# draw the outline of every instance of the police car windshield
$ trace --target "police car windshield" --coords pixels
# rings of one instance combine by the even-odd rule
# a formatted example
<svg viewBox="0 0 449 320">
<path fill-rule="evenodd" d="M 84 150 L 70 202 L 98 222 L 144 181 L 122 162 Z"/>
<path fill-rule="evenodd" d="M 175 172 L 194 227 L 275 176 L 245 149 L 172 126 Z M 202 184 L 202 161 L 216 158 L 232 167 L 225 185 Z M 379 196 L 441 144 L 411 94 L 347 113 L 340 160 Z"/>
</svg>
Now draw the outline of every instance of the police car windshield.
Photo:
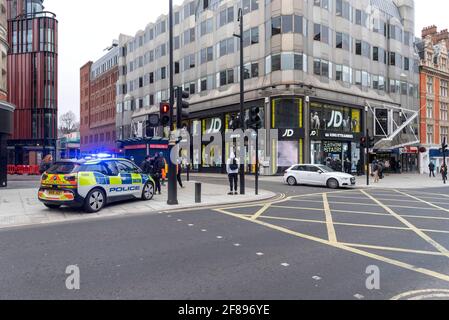
<svg viewBox="0 0 449 320">
<path fill-rule="evenodd" d="M 47 171 L 48 174 L 68 174 L 77 172 L 80 166 L 79 164 L 75 163 L 61 162 L 63 163 L 56 163 L 48 170 Z"/>
</svg>

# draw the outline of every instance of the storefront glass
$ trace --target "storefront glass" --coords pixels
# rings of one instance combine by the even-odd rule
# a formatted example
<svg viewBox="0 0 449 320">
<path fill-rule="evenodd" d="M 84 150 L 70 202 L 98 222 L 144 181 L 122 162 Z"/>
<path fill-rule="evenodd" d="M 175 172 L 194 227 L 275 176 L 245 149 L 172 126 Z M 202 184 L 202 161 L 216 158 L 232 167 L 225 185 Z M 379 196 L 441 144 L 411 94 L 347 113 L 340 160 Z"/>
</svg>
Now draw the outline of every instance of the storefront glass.
<svg viewBox="0 0 449 320">
<path fill-rule="evenodd" d="M 337 171 L 352 173 L 357 172 L 362 163 L 358 163 L 361 159 L 360 138 L 362 129 L 361 116 L 361 111 L 360 109 L 341 106 L 337 106 L 315 102 L 312 102 L 310 110 L 311 132 L 311 163 L 326 165 Z"/>
</svg>

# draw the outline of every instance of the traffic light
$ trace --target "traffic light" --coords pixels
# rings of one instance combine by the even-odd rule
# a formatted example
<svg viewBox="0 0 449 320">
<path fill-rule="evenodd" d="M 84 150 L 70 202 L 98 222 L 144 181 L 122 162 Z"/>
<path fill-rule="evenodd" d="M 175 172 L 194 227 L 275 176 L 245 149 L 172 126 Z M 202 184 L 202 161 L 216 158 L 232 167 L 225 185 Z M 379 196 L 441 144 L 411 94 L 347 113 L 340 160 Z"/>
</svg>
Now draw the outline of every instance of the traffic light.
<svg viewBox="0 0 449 320">
<path fill-rule="evenodd" d="M 177 95 L 177 128 L 181 128 L 183 119 L 185 119 L 189 117 L 189 112 L 190 104 L 186 101 L 183 99 L 189 99 L 190 95 L 189 92 L 183 90 L 182 87 L 178 87 L 176 97 Z"/>
<path fill-rule="evenodd" d="M 170 104 L 167 102 L 161 102 L 160 105 L 160 124 L 164 127 L 168 126 L 170 123 Z"/>
<path fill-rule="evenodd" d="M 262 118 L 260 114 L 260 108 L 258 107 L 254 107 L 256 108 L 252 108 L 249 113 L 249 117 L 247 119 L 246 124 L 247 128 L 257 130 L 262 128 L 263 124 Z"/>
<path fill-rule="evenodd" d="M 366 137 L 362 137 L 360 140 L 360 147 L 362 148 L 366 148 L 367 139 Z"/>
<path fill-rule="evenodd" d="M 373 137 L 369 137 L 369 148 L 372 148 L 370 149 L 374 148 L 375 144 L 375 138 Z"/>
<path fill-rule="evenodd" d="M 241 118 L 240 114 L 235 115 L 237 116 L 232 115 L 229 124 L 229 128 L 233 130 L 236 130 L 241 129 Z"/>
</svg>

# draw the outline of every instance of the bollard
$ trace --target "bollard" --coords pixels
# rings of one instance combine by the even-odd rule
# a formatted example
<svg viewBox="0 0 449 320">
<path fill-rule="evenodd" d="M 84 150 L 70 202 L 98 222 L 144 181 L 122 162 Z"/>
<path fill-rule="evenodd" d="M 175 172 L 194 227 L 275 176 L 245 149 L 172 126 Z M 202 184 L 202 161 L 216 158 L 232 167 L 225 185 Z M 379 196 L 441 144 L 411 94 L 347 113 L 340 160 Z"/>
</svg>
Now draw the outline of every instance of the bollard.
<svg viewBox="0 0 449 320">
<path fill-rule="evenodd" d="M 200 183 L 195 183 L 195 203 L 201 203 L 201 198 L 202 184 Z"/>
</svg>

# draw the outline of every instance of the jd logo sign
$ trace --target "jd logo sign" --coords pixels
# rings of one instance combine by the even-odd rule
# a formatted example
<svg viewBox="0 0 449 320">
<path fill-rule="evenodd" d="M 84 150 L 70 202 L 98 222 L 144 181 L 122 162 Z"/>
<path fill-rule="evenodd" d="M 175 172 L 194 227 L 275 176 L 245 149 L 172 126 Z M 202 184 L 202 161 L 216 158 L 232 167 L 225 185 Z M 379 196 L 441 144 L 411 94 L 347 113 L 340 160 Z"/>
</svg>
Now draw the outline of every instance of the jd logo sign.
<svg viewBox="0 0 449 320">
<path fill-rule="evenodd" d="M 212 118 L 211 121 L 210 126 L 207 132 L 208 134 L 217 133 L 221 132 L 222 126 L 222 122 L 220 118 Z"/>
<path fill-rule="evenodd" d="M 339 128 L 342 126 L 343 122 L 343 115 L 341 112 L 337 111 L 332 111 L 331 118 L 327 126 L 329 128 L 333 127 L 334 128 Z"/>
<path fill-rule="evenodd" d="M 282 136 L 284 138 L 290 138 L 294 136 L 294 130 L 290 129 L 287 129 Z"/>
</svg>

